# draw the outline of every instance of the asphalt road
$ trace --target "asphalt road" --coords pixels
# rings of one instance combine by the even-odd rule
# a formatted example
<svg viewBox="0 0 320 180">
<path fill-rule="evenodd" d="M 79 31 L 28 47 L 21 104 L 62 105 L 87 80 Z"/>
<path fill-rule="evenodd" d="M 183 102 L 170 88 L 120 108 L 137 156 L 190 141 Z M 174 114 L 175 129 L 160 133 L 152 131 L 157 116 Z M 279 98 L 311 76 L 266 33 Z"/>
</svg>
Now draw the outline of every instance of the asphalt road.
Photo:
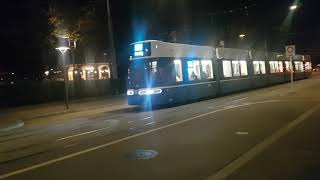
<svg viewBox="0 0 320 180">
<path fill-rule="evenodd" d="M 320 161 L 319 146 L 316 141 L 319 136 L 320 91 L 320 77 L 316 75 L 311 79 L 295 82 L 295 88 L 294 93 L 289 93 L 289 84 L 285 84 L 183 105 L 149 110 L 145 110 L 135 107 L 103 113 L 92 114 L 68 121 L 57 120 L 56 124 L 42 128 L 26 129 L 18 130 L 0 138 L 0 179 L 46 180 L 67 179 L 201 179 L 307 179 L 315 176 Z"/>
</svg>

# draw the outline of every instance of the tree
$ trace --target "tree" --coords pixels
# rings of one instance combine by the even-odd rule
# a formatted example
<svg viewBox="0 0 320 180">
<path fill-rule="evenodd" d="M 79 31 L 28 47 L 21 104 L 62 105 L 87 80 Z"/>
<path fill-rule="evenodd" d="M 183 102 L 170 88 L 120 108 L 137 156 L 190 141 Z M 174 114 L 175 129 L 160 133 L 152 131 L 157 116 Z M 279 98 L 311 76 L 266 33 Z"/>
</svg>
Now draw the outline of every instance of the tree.
<svg viewBox="0 0 320 180">
<path fill-rule="evenodd" d="M 48 17 L 48 22 L 49 30 L 48 39 L 51 43 L 51 45 L 55 46 L 57 42 L 57 38 L 67 37 L 72 41 L 76 42 L 80 41 L 82 36 L 81 36 L 79 28 L 79 24 L 78 22 L 74 23 L 65 23 L 65 21 L 63 15 L 56 9 L 49 8 Z"/>
</svg>

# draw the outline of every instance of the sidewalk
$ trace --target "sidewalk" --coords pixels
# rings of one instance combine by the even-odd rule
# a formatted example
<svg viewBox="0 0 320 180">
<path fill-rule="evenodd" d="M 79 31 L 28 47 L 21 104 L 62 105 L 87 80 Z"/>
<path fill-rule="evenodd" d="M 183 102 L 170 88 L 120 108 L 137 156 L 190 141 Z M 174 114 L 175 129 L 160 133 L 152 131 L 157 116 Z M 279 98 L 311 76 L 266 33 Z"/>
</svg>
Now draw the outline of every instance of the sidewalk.
<svg viewBox="0 0 320 180">
<path fill-rule="evenodd" d="M 124 108 L 128 107 L 126 97 L 125 95 L 120 95 L 116 96 L 112 96 L 97 98 L 99 97 L 71 101 L 68 110 L 65 109 L 65 105 L 63 101 L 61 102 L 54 102 L 35 105 L 25 106 L 14 108 L 0 110 L 0 133 L 6 131 L 7 131 L 23 126 L 25 122 L 30 121 L 34 119 L 45 118 L 54 116 L 63 115 L 80 112 L 84 112 L 92 110 L 96 111 L 100 109 L 105 110 L 108 108 L 112 107 L 111 110 Z"/>
</svg>

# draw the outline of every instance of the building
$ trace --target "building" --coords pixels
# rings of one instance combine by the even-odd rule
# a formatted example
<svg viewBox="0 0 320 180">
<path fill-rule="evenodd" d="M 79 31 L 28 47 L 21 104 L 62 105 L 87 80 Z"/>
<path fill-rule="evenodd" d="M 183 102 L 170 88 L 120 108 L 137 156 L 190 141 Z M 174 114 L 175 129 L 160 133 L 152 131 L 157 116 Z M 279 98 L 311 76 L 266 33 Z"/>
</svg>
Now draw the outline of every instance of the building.
<svg viewBox="0 0 320 180">
<path fill-rule="evenodd" d="M 69 81 L 90 80 L 105 80 L 110 79 L 110 68 L 109 63 L 88 63 L 84 64 L 69 64 L 68 67 L 68 79 Z"/>
</svg>

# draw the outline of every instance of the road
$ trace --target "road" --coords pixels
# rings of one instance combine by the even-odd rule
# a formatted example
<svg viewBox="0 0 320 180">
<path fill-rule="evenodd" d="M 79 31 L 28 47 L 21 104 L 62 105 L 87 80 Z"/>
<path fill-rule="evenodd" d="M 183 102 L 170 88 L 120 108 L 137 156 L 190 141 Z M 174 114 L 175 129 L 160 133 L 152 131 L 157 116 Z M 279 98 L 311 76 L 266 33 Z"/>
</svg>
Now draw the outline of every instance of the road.
<svg viewBox="0 0 320 180">
<path fill-rule="evenodd" d="M 270 87 L 172 107 L 164 107 L 152 110 L 145 110 L 135 107 L 87 115 L 68 121 L 62 121 L 60 116 L 51 126 L 18 129 L 9 134 L 0 137 L 1 156 L 0 179 L 38 180 L 75 179 L 205 179 L 211 180 L 221 179 L 319 179 L 317 172 L 320 160 L 319 147 L 317 139 L 320 133 L 319 119 L 320 107 L 320 76 L 315 74 L 312 78 L 296 82 L 294 93 L 289 92 L 289 83 Z"/>
</svg>

